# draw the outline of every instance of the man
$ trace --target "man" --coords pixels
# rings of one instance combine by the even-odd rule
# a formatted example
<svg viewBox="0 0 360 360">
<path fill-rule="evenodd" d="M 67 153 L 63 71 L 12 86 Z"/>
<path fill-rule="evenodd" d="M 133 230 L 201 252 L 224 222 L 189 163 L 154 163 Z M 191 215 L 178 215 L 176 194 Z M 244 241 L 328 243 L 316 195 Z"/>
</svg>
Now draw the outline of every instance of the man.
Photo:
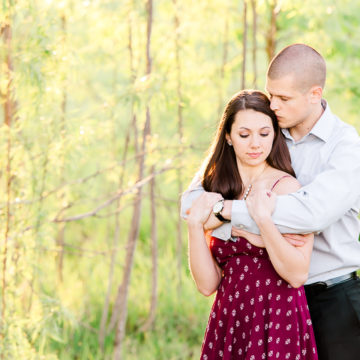
<svg viewBox="0 0 360 360">
<path fill-rule="evenodd" d="M 355 273 L 360 267 L 360 248 L 359 237 L 360 227 L 358 217 L 360 209 L 360 139 L 355 129 L 338 119 L 331 111 L 329 106 L 322 97 L 326 76 L 326 67 L 324 59 L 315 49 L 303 44 L 294 44 L 285 48 L 273 59 L 268 68 L 266 89 L 270 96 L 272 110 L 274 111 L 285 136 L 292 160 L 292 164 L 298 179 L 303 187 L 295 193 L 278 197 L 273 219 L 282 233 L 316 233 L 308 281 L 305 287 L 316 339 L 320 360 L 358 360 L 360 355 L 360 282 Z M 213 231 L 213 236 L 229 241 L 233 229 L 233 235 L 237 235 L 236 228 L 259 234 L 255 223 L 248 214 L 245 201 L 236 200 L 232 201 L 227 200 L 219 204 L 214 204 L 214 216 L 225 221 L 231 219 L 231 223 L 225 223 Z M 182 213 L 185 218 L 193 200 L 204 191 L 196 177 L 182 198 Z M 297 243 L 295 235 L 293 243 Z"/>
</svg>

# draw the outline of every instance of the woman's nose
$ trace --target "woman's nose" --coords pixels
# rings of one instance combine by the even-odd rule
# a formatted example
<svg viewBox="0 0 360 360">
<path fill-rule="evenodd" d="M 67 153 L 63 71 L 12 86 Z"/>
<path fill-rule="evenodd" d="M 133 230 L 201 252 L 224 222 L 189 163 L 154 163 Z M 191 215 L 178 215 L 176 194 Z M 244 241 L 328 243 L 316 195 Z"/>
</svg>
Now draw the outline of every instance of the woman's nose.
<svg viewBox="0 0 360 360">
<path fill-rule="evenodd" d="M 259 137 L 255 135 L 256 136 L 252 136 L 250 145 L 251 145 L 252 148 L 258 148 L 260 143 L 259 141 Z"/>
</svg>

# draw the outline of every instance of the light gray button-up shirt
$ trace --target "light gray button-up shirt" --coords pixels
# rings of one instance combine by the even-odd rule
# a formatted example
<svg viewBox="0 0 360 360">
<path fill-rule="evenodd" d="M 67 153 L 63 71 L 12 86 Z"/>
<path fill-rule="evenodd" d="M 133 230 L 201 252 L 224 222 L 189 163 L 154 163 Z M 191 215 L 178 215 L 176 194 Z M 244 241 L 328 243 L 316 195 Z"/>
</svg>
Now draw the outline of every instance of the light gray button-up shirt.
<svg viewBox="0 0 360 360">
<path fill-rule="evenodd" d="M 359 240 L 360 226 L 358 217 L 360 209 L 360 139 L 355 129 L 335 116 L 327 105 L 324 112 L 311 131 L 303 138 L 296 143 L 287 129 L 283 130 L 291 156 L 292 164 L 298 179 L 302 186 L 297 192 L 286 195 L 278 196 L 276 208 L 272 217 L 274 222 L 282 233 L 316 233 L 314 245 L 307 284 L 319 281 L 323 281 L 352 272 L 360 268 L 360 244 Z M 232 218 L 231 223 L 226 223 L 213 231 L 213 236 L 226 240 L 230 239 L 232 226 L 239 227 L 251 232 L 259 234 L 258 228 L 248 213 L 245 201 L 241 200 L 234 200 L 232 207 Z M 185 211 L 190 208 L 193 201 L 204 191 L 201 185 L 198 173 L 182 197 L 182 216 L 186 218 Z"/>
</svg>

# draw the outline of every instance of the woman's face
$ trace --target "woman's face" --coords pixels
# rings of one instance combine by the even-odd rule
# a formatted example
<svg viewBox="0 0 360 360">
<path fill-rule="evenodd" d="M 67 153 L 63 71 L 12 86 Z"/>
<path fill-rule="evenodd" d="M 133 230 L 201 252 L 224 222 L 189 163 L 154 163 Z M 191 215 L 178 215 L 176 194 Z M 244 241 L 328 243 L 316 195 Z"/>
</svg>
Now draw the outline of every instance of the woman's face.
<svg viewBox="0 0 360 360">
<path fill-rule="evenodd" d="M 245 166 L 256 166 L 266 161 L 271 151 L 274 138 L 274 131 L 271 118 L 263 113 L 255 111 L 251 109 L 252 110 L 244 110 L 240 111 L 235 115 L 234 122 L 232 126 L 230 134 L 226 134 L 227 141 L 231 143 L 234 149 L 238 165 Z"/>
</svg>

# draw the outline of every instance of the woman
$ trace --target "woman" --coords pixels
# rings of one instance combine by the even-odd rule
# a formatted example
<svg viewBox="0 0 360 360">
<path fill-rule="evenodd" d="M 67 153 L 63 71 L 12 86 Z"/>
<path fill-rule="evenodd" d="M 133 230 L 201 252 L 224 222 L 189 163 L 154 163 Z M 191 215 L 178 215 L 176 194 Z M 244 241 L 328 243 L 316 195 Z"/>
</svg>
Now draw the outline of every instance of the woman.
<svg viewBox="0 0 360 360">
<path fill-rule="evenodd" d="M 285 194 L 296 191 L 300 186 L 294 176 L 287 147 L 267 97 L 259 91 L 243 91 L 234 95 L 226 107 L 207 161 L 203 177 L 203 187 L 207 192 L 194 202 L 188 218 L 189 246 L 189 261 L 192 274 L 198 288 L 206 296 L 218 290 L 211 312 L 202 348 L 201 359 L 243 359 L 250 360 L 271 359 L 312 360 L 317 359 L 315 342 L 303 286 L 307 278 L 313 242 L 313 237 L 302 247 L 297 248 L 286 241 L 270 219 L 274 208 L 277 194 Z M 212 205 L 218 199 L 221 207 L 221 199 L 246 199 L 250 213 L 260 229 L 261 237 L 247 233 L 233 241 L 225 241 L 215 238 L 207 238 L 204 234 L 204 225 L 213 213 Z M 221 219 L 221 212 L 214 207 L 215 212 Z"/>
</svg>

